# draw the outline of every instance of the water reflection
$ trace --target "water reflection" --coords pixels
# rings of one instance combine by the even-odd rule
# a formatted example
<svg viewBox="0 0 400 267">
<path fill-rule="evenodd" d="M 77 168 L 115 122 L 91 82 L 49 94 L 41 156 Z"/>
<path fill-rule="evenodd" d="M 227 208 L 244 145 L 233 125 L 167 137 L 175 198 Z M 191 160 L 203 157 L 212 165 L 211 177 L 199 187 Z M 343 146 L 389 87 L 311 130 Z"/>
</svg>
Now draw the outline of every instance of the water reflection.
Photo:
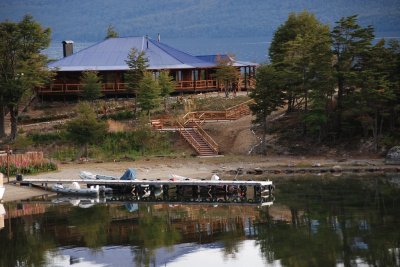
<svg viewBox="0 0 400 267">
<path fill-rule="evenodd" d="M 64 198 L 37 200 L 21 203 L 6 203 L 4 228 L 0 232 L 0 266 L 56 266 L 154 266 L 243 266 L 353 266 L 363 264 L 367 266 L 400 266 L 400 223 L 400 190 L 392 178 L 378 177 L 351 177 L 329 178 L 292 177 L 273 181 L 277 186 L 275 204 L 261 205 L 269 202 L 251 203 L 243 201 L 238 204 L 226 199 L 220 202 L 195 201 L 190 204 L 187 199 L 176 199 L 172 202 L 160 199 L 133 200 L 129 197 L 102 199 L 84 199 Z"/>
</svg>

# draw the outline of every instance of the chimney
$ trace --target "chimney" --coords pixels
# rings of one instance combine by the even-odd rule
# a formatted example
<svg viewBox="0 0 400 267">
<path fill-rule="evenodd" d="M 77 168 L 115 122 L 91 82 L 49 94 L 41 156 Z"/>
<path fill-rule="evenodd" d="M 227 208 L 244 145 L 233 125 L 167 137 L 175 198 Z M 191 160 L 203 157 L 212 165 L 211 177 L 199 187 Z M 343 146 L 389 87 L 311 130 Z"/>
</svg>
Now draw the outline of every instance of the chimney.
<svg viewBox="0 0 400 267">
<path fill-rule="evenodd" d="M 73 54 L 73 43 L 75 43 L 71 40 L 65 40 L 62 42 L 63 46 L 63 56 L 65 57 L 69 56 Z"/>
<path fill-rule="evenodd" d="M 158 38 L 157 39 L 159 43 L 161 38 L 160 36 L 160 33 L 158 33 Z"/>
<path fill-rule="evenodd" d="M 149 46 L 149 39 L 147 34 L 145 38 L 146 38 L 146 47 L 148 50 Z"/>
</svg>

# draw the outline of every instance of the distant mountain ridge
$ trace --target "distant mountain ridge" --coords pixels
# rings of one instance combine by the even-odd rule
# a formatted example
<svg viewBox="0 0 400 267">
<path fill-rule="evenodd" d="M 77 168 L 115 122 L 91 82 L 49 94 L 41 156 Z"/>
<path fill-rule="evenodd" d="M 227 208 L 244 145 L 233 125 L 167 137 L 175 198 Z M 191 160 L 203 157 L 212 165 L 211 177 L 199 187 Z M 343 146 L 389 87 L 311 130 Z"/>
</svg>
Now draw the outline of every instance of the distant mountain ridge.
<svg viewBox="0 0 400 267">
<path fill-rule="evenodd" d="M 158 32 L 161 36 L 176 37 L 224 37 L 271 36 L 278 26 L 284 22 L 290 12 L 296 12 L 307 10 L 314 13 L 323 22 L 332 25 L 343 16 L 359 14 L 359 20 L 362 25 L 373 24 L 377 32 L 391 35 L 400 36 L 400 0 L 333 0 L 329 1 L 323 0 L 240 0 L 170 0 L 166 1 L 156 0 L 92 0 L 88 1 L 72 0 L 0 0 L 0 20 L 20 20 L 24 14 L 29 13 L 45 26 L 52 28 L 52 40 L 70 39 L 84 41 L 97 41 L 103 39 L 108 25 L 112 24 L 121 36 L 141 36 L 147 34 L 155 38 Z"/>
</svg>

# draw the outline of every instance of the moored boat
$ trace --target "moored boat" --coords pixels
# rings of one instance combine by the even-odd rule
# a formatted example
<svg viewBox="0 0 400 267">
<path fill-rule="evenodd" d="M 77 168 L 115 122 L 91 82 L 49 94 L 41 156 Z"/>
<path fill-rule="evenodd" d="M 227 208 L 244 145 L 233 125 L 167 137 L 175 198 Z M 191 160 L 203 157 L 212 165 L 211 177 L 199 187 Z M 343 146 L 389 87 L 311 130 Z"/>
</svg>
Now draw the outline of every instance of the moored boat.
<svg viewBox="0 0 400 267">
<path fill-rule="evenodd" d="M 4 177 L 2 173 L 0 173 L 0 201 L 2 200 L 5 192 L 4 182 L 3 181 Z"/>
<path fill-rule="evenodd" d="M 74 182 L 71 184 L 72 185 L 67 187 L 62 184 L 56 184 L 52 187 L 52 191 L 59 193 L 65 194 L 82 195 L 95 195 L 99 194 L 100 190 L 98 185 L 94 186 L 90 186 L 89 188 L 81 188 L 79 184 L 76 182 Z"/>
</svg>

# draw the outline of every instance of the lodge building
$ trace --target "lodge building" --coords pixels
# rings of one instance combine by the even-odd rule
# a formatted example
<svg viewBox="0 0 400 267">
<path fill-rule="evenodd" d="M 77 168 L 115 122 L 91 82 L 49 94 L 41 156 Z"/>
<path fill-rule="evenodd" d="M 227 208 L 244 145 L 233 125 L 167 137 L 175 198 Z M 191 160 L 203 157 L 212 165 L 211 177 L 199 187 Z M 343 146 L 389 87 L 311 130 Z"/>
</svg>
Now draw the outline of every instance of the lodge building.
<svg viewBox="0 0 400 267">
<path fill-rule="evenodd" d="M 125 80 L 125 75 L 129 68 L 126 61 L 132 48 L 136 48 L 139 51 L 144 51 L 148 61 L 148 70 L 157 75 L 158 72 L 167 70 L 175 80 L 176 87 L 174 92 L 200 92 L 217 90 L 221 88 L 213 75 L 218 67 L 218 58 L 224 58 L 230 61 L 233 66 L 237 67 L 241 74 L 237 84 L 238 90 L 248 90 L 254 86 L 255 69 L 257 64 L 249 62 L 237 61 L 226 55 L 212 55 L 194 56 L 171 47 L 157 40 L 153 40 L 147 37 L 132 37 L 110 38 L 91 46 L 76 53 L 73 53 L 73 41 L 63 41 L 63 58 L 59 60 L 52 62 L 47 66 L 57 72 L 53 83 L 37 89 L 37 93 L 38 97 L 55 96 L 79 95 L 81 88 L 80 79 L 83 71 L 90 70 L 97 70 L 102 78 L 102 90 L 103 94 L 108 95 L 127 94 L 127 84 Z"/>
</svg>

